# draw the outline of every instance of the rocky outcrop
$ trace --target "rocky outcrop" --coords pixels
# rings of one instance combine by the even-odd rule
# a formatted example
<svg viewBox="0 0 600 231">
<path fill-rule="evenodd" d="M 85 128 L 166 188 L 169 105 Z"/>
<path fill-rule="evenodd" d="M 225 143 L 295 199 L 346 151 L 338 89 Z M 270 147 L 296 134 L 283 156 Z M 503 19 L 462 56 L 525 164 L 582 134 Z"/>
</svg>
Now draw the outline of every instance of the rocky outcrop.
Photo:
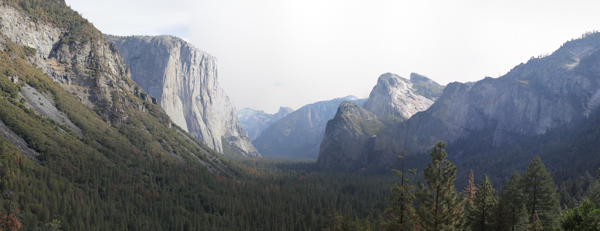
<svg viewBox="0 0 600 231">
<path fill-rule="evenodd" d="M 423 111 L 433 104 L 434 101 L 416 93 L 411 82 L 395 74 L 389 73 L 385 73 L 379 77 L 377 84 L 371 92 L 368 100 L 363 104 L 364 108 L 372 112 L 379 117 L 383 118 L 388 116 L 399 117 L 406 120 L 419 111 Z"/>
<path fill-rule="evenodd" d="M 49 139 L 72 135 L 73 139 L 64 137 L 59 143 L 75 141 L 98 151 L 126 147 L 133 148 L 132 139 L 145 132 L 151 135 L 155 142 L 145 144 L 146 148 L 153 154 L 170 154 L 175 160 L 184 162 L 195 159 L 214 173 L 230 172 L 227 166 L 208 148 L 201 144 L 195 145 L 199 150 L 186 148 L 188 143 L 176 133 L 171 121 L 161 108 L 153 104 L 157 101 L 146 94 L 141 87 L 131 80 L 129 69 L 115 46 L 108 43 L 100 32 L 78 13 L 72 10 L 62 1 L 50 1 L 35 8 L 28 7 L 22 8 L 17 2 L 7 1 L 0 1 L 0 53 L 11 59 L 2 59 L 7 71 L 8 79 L 20 87 L 20 92 L 14 96 L 22 105 L 15 103 L 29 115 L 55 121 L 56 128 L 47 134 Z M 6 126 L 0 128 L 2 135 L 23 153 L 36 162 L 37 151 L 43 153 L 48 150 L 37 148 L 27 136 L 33 134 L 29 124 L 23 129 L 15 126 L 14 121 L 5 120 Z M 83 116 L 67 109 L 87 107 L 95 112 L 104 122 L 94 116 Z M 34 68 L 39 69 L 63 89 L 58 88 L 52 83 L 37 80 L 46 78 Z M 112 130 L 119 135 L 107 140 L 96 132 L 108 134 Z M 71 95 L 79 100 L 81 104 L 72 100 Z M 170 140 L 161 138 L 168 134 Z M 17 128 L 20 132 L 8 131 Z M 54 131 L 62 135 L 50 134 Z M 11 67 L 20 67 L 13 71 Z"/>
<path fill-rule="evenodd" d="M 372 163 L 379 166 L 388 167 L 396 162 L 395 154 L 402 150 L 408 151 L 409 155 L 424 152 L 439 140 L 446 141 L 451 147 L 458 138 L 468 145 L 481 145 L 475 142 L 488 143 L 492 146 L 513 145 L 526 138 L 542 134 L 551 129 L 561 126 L 568 127 L 586 120 L 590 113 L 598 108 L 600 95 L 600 33 L 587 34 L 584 38 L 567 42 L 550 56 L 529 59 L 528 63 L 518 65 L 505 75 L 499 78 L 486 78 L 473 84 L 451 83 L 444 90 L 443 94 L 428 110 L 417 113 L 406 121 L 383 129 L 376 137 L 374 146 L 370 154 L 379 158 Z M 474 155 L 478 153 L 464 153 L 460 150 L 449 154 L 455 158 L 460 158 L 460 154 Z"/>
<path fill-rule="evenodd" d="M 115 45 L 125 59 L 131 71 L 133 80 L 138 84 L 150 95 L 156 98 L 158 102 L 175 123 L 211 148 L 220 153 L 230 150 L 244 156 L 256 157 L 260 156 L 243 130 L 237 118 L 236 111 L 232 102 L 218 83 L 217 60 L 216 58 L 196 48 L 181 39 L 171 36 L 134 36 L 128 37 L 106 36 L 107 40 Z M 223 141 L 228 143 L 224 144 L 234 148 L 224 148 Z"/>
<path fill-rule="evenodd" d="M 335 117 L 327 122 L 326 131 L 323 140 L 321 144 L 319 153 L 328 153 L 325 155 L 319 155 L 317 163 L 320 168 L 327 169 L 337 169 L 351 171 L 355 171 L 367 167 L 374 158 L 371 154 L 370 150 L 374 143 L 376 131 L 383 127 L 383 123 L 378 120 L 377 116 L 358 105 L 345 101 L 344 100 L 339 107 Z"/>
<path fill-rule="evenodd" d="M 377 84 L 373 89 L 368 100 L 364 103 L 364 107 L 346 102 L 342 103 L 335 117 L 327 123 L 327 129 L 320 147 L 317 163 L 322 169 L 336 169 L 354 171 L 366 168 L 375 161 L 379 161 L 380 152 L 374 152 L 376 138 L 386 127 L 394 125 L 409 118 L 418 112 L 426 110 L 440 94 L 439 89 L 444 87 L 426 77 L 413 73 L 410 81 L 391 73 L 385 73 L 379 77 Z M 428 94 L 428 98 L 420 94 Z"/>
<path fill-rule="evenodd" d="M 287 107 L 280 107 L 279 111 L 274 114 L 268 114 L 261 110 L 257 110 L 246 108 L 237 111 L 238 119 L 247 136 L 252 140 L 254 140 L 260 136 L 260 134 L 272 124 L 291 113 L 295 110 Z"/>
<path fill-rule="evenodd" d="M 434 101 L 438 99 L 441 95 L 445 86 L 441 85 L 425 76 L 414 73 L 410 73 L 410 81 L 412 84 L 412 88 L 414 92 L 425 97 Z"/>
<path fill-rule="evenodd" d="M 30 16 L 23 12 L 16 9 L 8 3 L 2 2 L 0 6 L 0 32 L 10 40 L 20 46 L 27 48 L 34 52 L 26 57 L 27 61 L 40 69 L 90 108 L 95 108 L 99 103 L 108 106 L 101 111 L 107 122 L 122 123 L 128 118 L 129 109 L 143 109 L 142 105 L 135 100 L 127 99 L 126 94 L 135 92 L 135 84 L 128 81 L 130 74 L 128 69 L 115 47 L 108 44 L 98 31 L 90 24 L 83 23 L 77 28 L 70 28 L 74 30 L 84 30 L 75 32 L 38 20 L 34 22 Z M 88 22 L 83 19 L 78 19 L 82 21 Z"/>
<path fill-rule="evenodd" d="M 348 101 L 357 104 L 362 104 L 365 99 L 359 99 L 353 96 L 348 96 L 343 98 L 339 98 L 327 101 L 322 101 L 304 106 L 279 120 L 267 128 L 253 143 L 260 153 L 264 155 L 277 156 L 284 156 L 298 158 L 305 158 L 316 159 L 318 155 L 320 146 L 324 136 L 327 122 L 334 117 L 341 102 Z"/>
</svg>

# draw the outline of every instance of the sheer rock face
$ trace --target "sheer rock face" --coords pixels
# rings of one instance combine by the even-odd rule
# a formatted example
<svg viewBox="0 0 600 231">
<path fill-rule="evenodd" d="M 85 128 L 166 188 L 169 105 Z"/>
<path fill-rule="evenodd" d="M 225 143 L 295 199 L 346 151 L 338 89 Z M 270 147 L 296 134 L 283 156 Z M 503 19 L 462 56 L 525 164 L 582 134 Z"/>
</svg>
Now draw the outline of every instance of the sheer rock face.
<svg viewBox="0 0 600 231">
<path fill-rule="evenodd" d="M 220 153 L 224 152 L 223 141 L 240 150 L 242 155 L 254 157 L 260 156 L 243 130 L 237 118 L 236 111 L 232 102 L 218 83 L 216 58 L 194 47 L 181 39 L 170 36 L 138 36 L 126 37 L 106 36 L 107 40 L 115 45 L 125 59 L 131 71 L 133 80 L 137 83 L 150 95 L 156 98 L 158 102 L 175 123 L 211 148 Z"/>
<path fill-rule="evenodd" d="M 551 129 L 561 126 L 573 126 L 587 119 L 591 112 L 597 110 L 600 103 L 600 33 L 587 34 L 584 38 L 567 42 L 550 56 L 529 59 L 528 63 L 518 65 L 505 75 L 498 78 L 486 78 L 475 83 L 466 84 L 454 82 L 446 86 L 441 96 L 427 110 L 415 113 L 408 120 L 385 127 L 375 136 L 373 145 L 368 142 L 359 147 L 351 147 L 358 139 L 347 134 L 337 134 L 339 144 L 344 144 L 349 147 L 340 146 L 336 149 L 344 151 L 324 153 L 322 147 L 320 155 L 327 154 L 337 156 L 342 156 L 338 152 L 343 152 L 348 156 L 356 156 L 356 149 L 369 158 L 375 158 L 367 164 L 382 167 L 390 167 L 397 162 L 396 154 L 405 149 L 409 155 L 423 153 L 430 149 L 437 141 L 442 140 L 451 145 L 460 138 L 465 144 L 473 140 L 484 139 L 493 146 L 514 145 L 526 138 L 542 134 Z M 369 101 L 364 106 L 379 115 L 387 115 L 395 112 L 395 106 L 380 99 L 389 99 L 391 94 L 371 93 Z M 385 93 L 387 89 L 407 89 L 406 81 L 399 82 L 384 75 L 374 89 Z M 349 132 L 342 125 L 339 131 L 328 131 L 324 137 L 330 137 L 342 131 Z M 456 153 L 449 154 L 458 159 L 461 154 L 459 149 Z M 327 168 L 337 168 L 341 166 L 321 165 Z M 344 168 L 348 169 L 349 164 L 341 164 Z"/>
<path fill-rule="evenodd" d="M 433 104 L 434 101 L 416 93 L 412 87 L 412 83 L 409 81 L 395 74 L 389 73 L 385 73 L 379 77 L 377 84 L 371 92 L 368 100 L 363 104 L 364 108 L 372 112 L 379 117 L 383 118 L 387 116 L 395 116 L 407 119 L 419 111 L 423 111 Z"/>
<path fill-rule="evenodd" d="M 341 102 L 348 101 L 359 104 L 363 103 L 365 99 L 359 99 L 353 96 L 346 96 L 348 97 L 339 98 L 327 101 L 323 101 L 306 105 L 284 117 L 273 124 L 263 131 L 259 137 L 252 142 L 262 155 L 285 156 L 299 158 L 305 158 L 316 159 L 319 153 L 319 149 L 325 133 L 327 122 L 334 117 Z"/>
<path fill-rule="evenodd" d="M 361 106 L 345 101 L 340 105 L 334 118 L 328 121 L 324 137 L 320 147 L 319 155 L 317 163 L 320 168 L 327 169 L 337 169 L 351 171 L 359 170 L 368 166 L 373 158 L 370 154 L 369 150 L 374 142 L 375 136 L 366 131 L 366 126 L 375 127 L 381 127 L 383 125 L 374 114 L 361 107 Z"/>
<path fill-rule="evenodd" d="M 439 90 L 442 86 L 427 78 L 413 73 L 410 81 L 391 73 L 385 73 L 379 77 L 377 84 L 371 92 L 368 100 L 364 103 L 364 107 L 346 102 L 341 104 L 334 118 L 327 123 L 327 128 L 319 150 L 317 165 L 324 169 L 337 169 L 347 171 L 361 170 L 378 161 L 380 153 L 374 152 L 376 139 L 379 133 L 394 121 L 404 121 L 420 111 L 424 111 L 433 104 L 433 99 L 439 96 Z M 413 83 L 419 84 L 419 90 L 413 89 Z M 420 94 L 430 95 L 430 99 Z"/>
<path fill-rule="evenodd" d="M 493 146 L 512 145 L 525 138 L 544 133 L 548 130 L 562 125 L 568 126 L 586 119 L 590 113 L 598 108 L 600 96 L 600 34 L 590 34 L 585 38 L 568 42 L 550 56 L 530 59 L 527 63 L 518 65 L 505 75 L 499 78 L 486 78 L 477 82 L 470 87 L 466 84 L 452 83 L 445 88 L 442 96 L 427 110 L 416 114 L 408 120 L 384 130 L 376 137 L 374 153 L 381 155 L 379 165 L 388 166 L 395 160 L 394 153 L 400 150 L 406 150 L 411 154 L 423 152 L 432 147 L 440 139 L 450 144 L 459 138 L 469 139 L 474 131 L 490 130 Z"/>
<path fill-rule="evenodd" d="M 69 31 L 41 21 L 35 22 L 26 14 L 5 3 L 0 3 L 0 32 L 17 45 L 35 48 L 35 54 L 26 57 L 26 61 L 39 68 L 57 82 L 61 84 L 63 88 L 73 94 L 88 107 L 93 108 L 100 102 L 106 102 L 110 106 L 114 106 L 115 100 L 120 102 L 118 106 L 105 113 L 107 122 L 123 123 L 129 116 L 127 112 L 131 107 L 144 110 L 142 104 L 125 96 L 129 93 L 134 94 L 137 84 L 126 81 L 130 74 L 129 70 L 116 48 L 112 46 L 96 31 L 97 35 L 90 40 L 68 42 L 70 43 L 61 42 Z"/>
<path fill-rule="evenodd" d="M 260 136 L 260 134 L 272 124 L 284 117 L 293 112 L 294 110 L 288 107 L 280 107 L 279 111 L 274 114 L 268 114 L 261 110 L 257 110 L 246 108 L 237 111 L 238 119 L 247 136 L 252 140 L 254 140 Z"/>
</svg>

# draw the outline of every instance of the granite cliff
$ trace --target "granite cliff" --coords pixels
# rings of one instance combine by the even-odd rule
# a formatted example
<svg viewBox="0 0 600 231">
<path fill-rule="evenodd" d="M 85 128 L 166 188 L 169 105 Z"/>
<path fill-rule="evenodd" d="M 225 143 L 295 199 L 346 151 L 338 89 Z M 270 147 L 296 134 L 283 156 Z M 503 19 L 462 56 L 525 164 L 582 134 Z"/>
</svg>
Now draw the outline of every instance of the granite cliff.
<svg viewBox="0 0 600 231">
<path fill-rule="evenodd" d="M 188 135 L 172 126 L 171 120 L 159 106 L 155 104 L 156 100 L 146 94 L 140 86 L 133 81 L 128 67 L 115 46 L 107 42 L 101 32 L 62 1 L 30 1 L 26 2 L 0 1 L 0 80 L 2 87 L 2 107 L 0 119 L 4 125 L 0 127 L 2 137 L 10 141 L 32 160 L 44 166 L 57 166 L 60 175 L 72 176 L 63 170 L 72 164 L 81 164 L 76 159 L 84 156 L 102 168 L 111 168 L 122 164 L 126 165 L 143 153 L 179 163 L 187 163 L 198 167 L 203 166 L 213 173 L 226 173 L 230 170 L 209 148 L 189 139 Z"/>
<path fill-rule="evenodd" d="M 261 110 L 257 110 L 246 108 L 237 111 L 238 119 L 247 136 L 252 140 L 254 140 L 260 136 L 260 134 L 272 124 L 291 113 L 295 110 L 287 107 L 280 107 L 279 111 L 274 114 L 268 114 Z"/>
<path fill-rule="evenodd" d="M 321 142 L 325 133 L 327 122 L 334 117 L 341 102 L 348 101 L 358 104 L 362 104 L 365 99 L 359 99 L 353 96 L 346 96 L 348 97 L 338 98 L 327 101 L 323 101 L 306 105 L 284 117 L 273 124 L 263 131 L 259 137 L 252 142 L 261 154 L 266 155 L 316 159 L 318 155 Z"/>
<path fill-rule="evenodd" d="M 403 119 L 407 119 L 417 112 L 425 110 L 433 104 L 433 100 L 419 94 L 413 88 L 413 83 L 410 81 L 392 73 L 385 73 L 378 78 L 378 82 L 371 92 L 368 100 L 364 103 L 363 107 L 367 110 L 372 112 L 379 117 L 383 118 L 389 116 L 399 117 Z"/>
<path fill-rule="evenodd" d="M 373 158 L 370 151 L 374 143 L 376 131 L 380 129 L 385 125 L 377 118 L 376 115 L 366 110 L 360 106 L 346 101 L 343 101 L 340 105 L 334 118 L 328 121 L 324 137 L 320 147 L 317 163 L 320 168 L 329 169 L 335 169 L 352 171 L 359 170 L 368 166 Z"/>
<path fill-rule="evenodd" d="M 131 73 L 116 48 L 108 43 L 96 29 L 83 18 L 76 19 L 80 26 L 60 26 L 61 22 L 46 23 L 41 20 L 35 20 L 24 12 L 17 9 L 9 3 L 0 2 L 0 32 L 10 40 L 20 46 L 24 47 L 31 54 L 24 58 L 31 64 L 39 68 L 51 78 L 76 97 L 87 106 L 95 109 L 102 114 L 104 120 L 110 123 L 122 124 L 130 115 L 126 112 L 133 108 L 144 110 L 143 105 L 136 101 L 128 98 L 127 94 L 138 95 L 142 93 L 141 88 L 129 79 Z"/>
<path fill-rule="evenodd" d="M 211 148 L 220 153 L 253 157 L 261 157 L 245 134 L 239 122 L 232 102 L 218 83 L 217 59 L 210 55 L 194 47 L 181 39 L 171 36 L 140 36 L 120 37 L 106 35 L 107 40 L 117 47 L 130 69 L 132 79 L 138 84 L 151 96 L 155 97 L 158 102 L 175 123 Z"/>
<path fill-rule="evenodd" d="M 458 138 L 464 144 L 475 145 L 473 141 L 483 139 L 493 147 L 509 146 L 519 143 L 520 140 L 542 134 L 551 129 L 561 126 L 567 128 L 587 119 L 600 103 L 600 33 L 587 34 L 579 39 L 567 42 L 551 55 L 532 58 L 526 63 L 516 66 L 504 76 L 497 78 L 486 78 L 471 85 L 460 83 L 450 83 L 436 102 L 426 111 L 416 113 L 409 120 L 384 128 L 377 136 L 370 155 L 379 157 L 372 165 L 388 167 L 396 162 L 395 154 L 402 150 L 408 151 L 409 155 L 424 152 L 439 140 L 449 143 L 450 148 Z M 460 158 L 462 154 L 475 155 L 457 150 L 452 158 Z"/>
<path fill-rule="evenodd" d="M 376 138 L 379 133 L 387 127 L 392 126 L 409 118 L 417 112 L 426 110 L 440 94 L 442 86 L 424 76 L 412 73 L 410 81 L 392 73 L 385 73 L 379 77 L 376 85 L 371 92 L 368 100 L 361 106 L 345 102 L 341 104 L 334 118 L 328 122 L 325 134 L 319 150 L 317 164 L 324 169 L 338 169 L 352 171 L 364 169 L 377 160 L 380 153 L 373 152 Z"/>
</svg>

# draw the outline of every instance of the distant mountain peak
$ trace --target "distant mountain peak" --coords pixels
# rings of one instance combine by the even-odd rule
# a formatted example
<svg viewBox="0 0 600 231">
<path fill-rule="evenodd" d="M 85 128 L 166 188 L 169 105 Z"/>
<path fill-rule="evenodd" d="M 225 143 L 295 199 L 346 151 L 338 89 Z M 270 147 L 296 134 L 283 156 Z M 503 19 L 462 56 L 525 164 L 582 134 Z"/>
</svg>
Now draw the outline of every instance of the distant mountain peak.
<svg viewBox="0 0 600 231">
<path fill-rule="evenodd" d="M 432 100 L 420 94 L 413 88 L 413 84 L 408 80 L 390 72 L 380 75 L 376 85 L 371 92 L 368 100 L 363 104 L 364 108 L 372 112 L 379 117 L 383 118 L 389 116 L 400 117 L 404 119 L 407 119 L 417 112 L 426 110 L 433 102 Z"/>
<path fill-rule="evenodd" d="M 173 36 L 138 36 L 118 37 L 105 35 L 106 39 L 117 47 L 127 63 L 131 72 L 132 79 L 137 83 L 150 95 L 156 98 L 161 106 L 176 124 L 213 149 L 221 154 L 240 155 L 252 157 L 261 157 L 253 146 L 250 139 L 246 136 L 238 120 L 233 103 L 218 83 L 217 61 L 215 57 L 195 47 L 184 40 Z"/>
<path fill-rule="evenodd" d="M 274 114 L 269 114 L 261 110 L 246 108 L 237 111 L 237 115 L 241 125 L 245 132 L 248 137 L 252 140 L 254 140 L 260 136 L 260 134 L 272 124 L 276 122 L 280 119 L 286 116 L 294 111 L 294 110 L 288 107 L 280 107 L 278 112 Z"/>
</svg>

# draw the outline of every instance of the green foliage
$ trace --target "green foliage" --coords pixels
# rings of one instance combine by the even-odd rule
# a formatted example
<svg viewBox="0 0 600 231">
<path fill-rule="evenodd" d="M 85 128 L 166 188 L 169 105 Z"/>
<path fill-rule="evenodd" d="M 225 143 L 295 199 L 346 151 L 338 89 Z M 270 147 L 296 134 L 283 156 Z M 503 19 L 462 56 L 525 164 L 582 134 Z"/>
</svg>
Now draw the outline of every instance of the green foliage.
<svg viewBox="0 0 600 231">
<path fill-rule="evenodd" d="M 493 189 L 492 184 L 486 174 L 481 183 L 478 187 L 479 189 L 476 193 L 474 198 L 473 203 L 469 208 L 467 217 L 467 221 L 472 231 L 480 230 L 484 231 L 487 230 L 491 230 L 495 226 L 496 220 L 495 213 L 497 209 L 498 203 L 496 196 L 496 191 Z"/>
<path fill-rule="evenodd" d="M 12 84 L 6 75 L 0 77 L 0 81 L 14 88 L 2 88 L 0 100 L 0 119 L 39 153 L 39 164 L 25 157 L 9 142 L 0 137 L 0 191 L 15 191 L 21 211 L 18 217 L 24 227 L 20 230 L 36 230 L 55 220 L 60 221 L 62 230 L 105 230 L 109 227 L 119 230 L 292 230 L 318 230 L 326 226 L 328 214 L 335 210 L 362 221 L 369 217 L 370 227 L 377 230 L 378 220 L 386 206 L 384 199 L 393 183 L 393 178 L 353 174 L 345 174 L 291 170 L 289 165 L 274 161 L 247 160 L 234 163 L 221 157 L 178 127 L 172 125 L 169 119 L 156 104 L 144 103 L 147 113 L 137 110 L 128 111 L 130 117 L 121 124 L 109 125 L 99 115 L 105 110 L 114 110 L 115 105 L 108 105 L 97 113 L 88 108 L 48 77 L 15 54 L 23 51 L 16 45 L 9 53 L 0 51 L 0 72 L 18 76 L 25 83 L 52 98 L 58 110 L 64 113 L 84 133 L 82 139 L 57 122 L 38 115 L 10 96 L 12 92 L 17 93 L 20 86 Z M 114 95 L 119 98 L 130 96 Z M 203 161 L 210 169 L 199 161 Z"/>
<path fill-rule="evenodd" d="M 464 221 L 464 212 L 462 204 L 465 200 L 463 196 L 458 194 L 454 187 L 454 181 L 456 177 L 456 167 L 448 160 L 443 160 L 448 156 L 444 149 L 446 143 L 439 141 L 433 148 L 430 154 L 432 163 L 427 166 L 424 171 L 424 177 L 427 185 L 419 184 L 419 188 L 416 195 L 421 206 L 417 210 L 420 226 L 426 230 L 457 230 L 463 227 Z"/>
<path fill-rule="evenodd" d="M 600 182 L 596 181 L 590 188 L 588 194 L 589 200 L 597 206 L 595 207 L 600 207 Z"/>
<path fill-rule="evenodd" d="M 527 222 L 522 218 L 527 218 L 527 211 L 525 207 L 524 198 L 523 187 L 523 179 L 519 173 L 516 171 L 506 183 L 502 189 L 500 197 L 501 197 L 506 209 L 506 213 L 509 226 L 512 230 L 525 230 L 528 226 Z"/>
<path fill-rule="evenodd" d="M 34 48 L 27 46 L 23 46 L 23 51 L 25 56 L 31 56 L 36 54 L 37 52 L 38 51 Z"/>
<path fill-rule="evenodd" d="M 333 231 L 371 231 L 371 223 L 368 217 L 363 220 L 359 220 L 358 218 L 350 216 L 343 216 L 339 215 L 334 211 L 329 217 L 329 223 L 324 230 Z"/>
<path fill-rule="evenodd" d="M 61 221 L 55 219 L 45 225 L 48 231 L 61 231 Z"/>
<path fill-rule="evenodd" d="M 390 220 L 385 223 L 385 230 L 414 230 L 417 226 L 415 208 L 413 207 L 415 196 L 415 186 L 410 183 L 412 179 L 405 175 L 404 162 L 404 158 L 406 155 L 406 151 L 403 151 L 401 156 L 397 156 L 402 160 L 402 168 L 400 171 L 394 169 L 395 174 L 401 178 L 401 182 L 395 185 L 391 188 L 391 192 L 387 199 L 390 206 L 384 213 L 384 216 Z M 417 169 L 408 170 L 414 178 Z"/>
<path fill-rule="evenodd" d="M 464 187 L 467 183 L 468 170 L 472 169 L 477 172 L 486 172 L 490 178 L 494 180 L 494 186 L 500 188 L 510 177 L 516 171 L 523 172 L 529 163 L 537 154 L 543 159 L 546 167 L 559 187 L 560 198 L 560 205 L 565 204 L 570 207 L 574 207 L 585 197 L 585 193 L 594 181 L 593 177 L 588 176 L 588 172 L 595 172 L 600 165 L 600 161 L 598 149 L 593 147 L 600 142 L 600 113 L 596 111 L 590 115 L 589 119 L 584 121 L 575 121 L 568 127 L 558 127 L 548 131 L 543 135 L 522 139 L 519 143 L 498 148 L 492 145 L 494 131 L 473 131 L 471 136 L 475 137 L 474 142 L 459 139 L 451 144 L 447 149 L 450 156 L 455 156 L 461 153 L 460 157 L 453 161 L 459 169 L 456 183 L 457 187 Z"/>
<path fill-rule="evenodd" d="M 563 230 L 572 231 L 585 231 L 600 230 L 600 209 L 597 209 L 594 203 L 587 199 L 582 201 L 580 205 L 572 209 L 567 208 L 562 214 L 561 227 Z"/>
<path fill-rule="evenodd" d="M 543 229 L 542 223 L 538 216 L 538 215 L 537 211 L 534 211 L 531 222 L 528 228 L 528 231 L 542 231 Z"/>
<path fill-rule="evenodd" d="M 540 157 L 536 156 L 530 163 L 523 176 L 524 195 L 525 201 L 531 221 L 534 222 L 534 215 L 539 216 L 539 219 L 546 231 L 558 226 L 560 208 L 559 206 L 558 195 L 551 176 L 546 170 L 545 166 L 542 162 Z"/>
<path fill-rule="evenodd" d="M 411 73 L 410 78 L 410 80 L 413 85 L 413 89 L 415 89 L 417 93 L 430 99 L 434 100 L 438 98 L 442 95 L 444 87 L 436 82 L 424 76 L 415 73 Z"/>
</svg>

